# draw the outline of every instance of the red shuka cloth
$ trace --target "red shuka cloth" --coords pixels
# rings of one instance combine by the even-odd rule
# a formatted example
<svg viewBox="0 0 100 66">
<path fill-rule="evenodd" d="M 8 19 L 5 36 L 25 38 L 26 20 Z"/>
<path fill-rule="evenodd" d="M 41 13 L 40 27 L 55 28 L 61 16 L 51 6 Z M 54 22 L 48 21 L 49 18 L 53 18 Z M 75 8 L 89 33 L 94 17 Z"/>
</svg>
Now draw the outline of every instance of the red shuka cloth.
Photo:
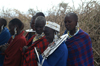
<svg viewBox="0 0 100 66">
<path fill-rule="evenodd" d="M 5 54 L 4 65 L 2 66 L 21 66 L 22 53 L 23 52 L 19 49 L 26 45 L 27 42 L 24 36 L 23 35 L 24 31 L 22 32 L 13 39 L 10 39 L 9 45 L 7 49 L 5 50 Z"/>
<path fill-rule="evenodd" d="M 47 48 L 49 43 L 46 39 L 45 36 L 40 39 L 34 42 L 31 46 L 31 47 L 28 48 L 24 54 L 23 52 L 23 59 L 22 62 L 23 60 L 22 66 L 37 66 L 37 61 L 35 59 L 34 47 L 38 47 L 42 53 L 46 48 Z M 28 43 L 30 43 L 33 39 L 35 36 L 35 34 L 33 37 L 29 39 Z"/>
</svg>

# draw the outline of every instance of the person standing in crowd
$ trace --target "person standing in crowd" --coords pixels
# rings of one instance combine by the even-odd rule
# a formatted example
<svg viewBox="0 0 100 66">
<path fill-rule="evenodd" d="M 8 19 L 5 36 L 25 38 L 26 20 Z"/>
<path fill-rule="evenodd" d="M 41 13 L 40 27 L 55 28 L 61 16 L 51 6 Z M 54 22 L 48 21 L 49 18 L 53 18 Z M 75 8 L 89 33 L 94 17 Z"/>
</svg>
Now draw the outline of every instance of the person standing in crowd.
<svg viewBox="0 0 100 66">
<path fill-rule="evenodd" d="M 42 66 L 66 66 L 67 65 L 68 50 L 67 48 L 65 42 L 60 43 L 60 45 L 57 47 L 58 44 L 56 44 L 58 41 L 60 41 L 60 39 L 58 35 L 59 32 L 60 32 L 60 25 L 58 25 L 57 23 L 52 22 L 48 21 L 46 22 L 45 29 L 44 29 L 44 34 L 45 34 L 46 38 L 48 40 L 50 44 L 48 45 L 48 47 L 51 47 L 51 49 L 49 53 L 54 52 L 47 57 L 45 57 L 46 59 L 43 59 L 43 56 L 47 56 L 48 54 L 47 52 L 49 51 L 47 49 L 39 57 L 40 58 L 40 64 L 42 63 L 43 64 Z M 57 49 L 53 52 L 53 50 L 57 47 Z M 44 55 L 46 51 L 47 55 Z M 63 38 L 63 41 L 64 41 L 64 38 Z M 54 46 L 56 46 L 55 48 Z M 54 47 L 54 49 L 52 49 Z M 43 60 L 45 61 L 43 62 Z M 62 40 L 61 41 L 62 41 Z M 38 51 L 39 52 L 39 51 Z M 40 54 L 40 53 L 39 53 Z"/>
<path fill-rule="evenodd" d="M 7 21 L 3 18 L 0 18 L 0 46 L 1 46 L 7 43 L 11 36 L 10 32 L 9 31 L 5 26 L 7 25 Z M 4 58 L 3 54 L 2 56 L 1 53 L 3 52 L 0 51 L 0 66 L 3 66 Z"/>
<path fill-rule="evenodd" d="M 94 66 L 93 57 L 92 45 L 91 40 L 88 34 L 81 29 L 79 29 L 78 21 L 78 17 L 76 13 L 70 12 L 72 13 L 68 13 L 65 17 L 64 21 L 66 29 L 64 34 L 68 34 L 68 39 L 66 39 L 66 42 L 65 42 L 68 48 L 68 55 L 67 66 Z"/>
<path fill-rule="evenodd" d="M 5 57 L 3 66 L 21 66 L 22 52 L 20 49 L 25 45 L 26 45 L 27 42 L 24 36 L 23 35 L 24 31 L 22 31 L 23 25 L 23 24 L 19 19 L 16 18 L 12 19 L 9 23 L 9 30 L 12 36 L 9 41 L 8 44 L 10 45 L 6 46 L 3 46 L 1 49 L 2 52 L 3 50 Z"/>
<path fill-rule="evenodd" d="M 35 30 L 34 25 L 36 16 L 33 16 L 31 20 L 30 25 L 32 32 L 29 31 L 26 35 L 25 37 L 27 41 L 34 35 L 35 35 Z"/>
<path fill-rule="evenodd" d="M 38 16 L 35 20 L 35 26 L 36 34 L 30 38 L 28 42 L 27 41 L 28 45 L 32 40 L 32 44 L 30 46 L 24 46 L 23 51 L 23 61 L 22 59 L 23 63 L 22 61 L 22 66 L 31 66 L 29 65 L 33 66 L 37 66 L 37 62 L 35 58 L 34 47 L 38 47 L 41 51 L 42 52 L 46 49 L 49 43 L 46 39 L 43 32 L 44 25 L 45 27 L 46 19 L 42 16 Z M 24 48 L 26 47 L 26 49 Z"/>
<path fill-rule="evenodd" d="M 34 26 L 36 17 L 41 16 L 45 17 L 45 15 L 41 12 L 37 12 L 36 15 L 33 16 L 30 23 L 30 27 L 32 28 L 32 32 L 28 32 L 25 37 L 26 37 L 27 41 L 34 35 L 35 35 L 35 31 L 36 33 L 35 28 Z M 32 43 L 31 41 L 30 44 L 27 45 L 33 44 Z"/>
</svg>

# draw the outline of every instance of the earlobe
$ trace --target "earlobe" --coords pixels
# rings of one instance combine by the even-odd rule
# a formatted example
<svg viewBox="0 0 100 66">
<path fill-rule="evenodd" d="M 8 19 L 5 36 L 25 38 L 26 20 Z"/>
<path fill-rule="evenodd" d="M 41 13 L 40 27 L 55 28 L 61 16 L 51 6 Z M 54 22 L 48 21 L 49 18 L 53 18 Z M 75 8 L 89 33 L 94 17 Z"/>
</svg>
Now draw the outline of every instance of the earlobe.
<svg viewBox="0 0 100 66">
<path fill-rule="evenodd" d="M 14 28 L 15 36 L 17 33 L 17 27 Z"/>
<path fill-rule="evenodd" d="M 1 30 L 3 30 L 4 26 L 3 24 L 1 27 Z"/>
</svg>

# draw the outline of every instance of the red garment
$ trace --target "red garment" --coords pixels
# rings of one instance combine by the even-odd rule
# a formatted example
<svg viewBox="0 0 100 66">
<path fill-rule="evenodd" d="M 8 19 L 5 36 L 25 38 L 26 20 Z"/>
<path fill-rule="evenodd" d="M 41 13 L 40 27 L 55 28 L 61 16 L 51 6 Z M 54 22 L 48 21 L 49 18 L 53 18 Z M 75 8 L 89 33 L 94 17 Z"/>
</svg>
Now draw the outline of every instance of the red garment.
<svg viewBox="0 0 100 66">
<path fill-rule="evenodd" d="M 6 50 L 5 49 L 5 54 L 4 65 L 2 66 L 21 66 L 22 52 L 20 49 L 21 48 L 25 45 L 26 45 L 27 42 L 24 36 L 23 35 L 24 31 L 22 32 L 13 39 L 10 40 L 10 44 Z"/>
<path fill-rule="evenodd" d="M 26 51 L 26 53 L 23 53 L 23 61 L 22 66 L 37 66 L 37 61 L 35 59 L 34 47 L 38 47 L 42 53 L 45 49 L 46 49 L 49 43 L 46 39 L 45 36 L 43 37 L 37 41 L 34 42 L 31 46 L 32 47 L 29 47 Z M 31 38 L 29 38 L 31 39 L 27 42 L 30 43 L 30 41 L 32 41 L 35 36 L 35 35 Z"/>
</svg>

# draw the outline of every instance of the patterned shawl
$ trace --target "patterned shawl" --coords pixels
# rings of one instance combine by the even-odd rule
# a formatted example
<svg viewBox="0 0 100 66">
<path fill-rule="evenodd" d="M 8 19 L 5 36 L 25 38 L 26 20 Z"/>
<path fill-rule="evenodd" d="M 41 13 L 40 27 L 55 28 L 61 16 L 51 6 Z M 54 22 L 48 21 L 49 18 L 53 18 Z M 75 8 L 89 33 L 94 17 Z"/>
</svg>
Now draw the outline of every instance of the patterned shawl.
<svg viewBox="0 0 100 66">
<path fill-rule="evenodd" d="M 79 34 L 77 34 L 69 39 L 66 40 L 66 44 L 68 48 L 68 55 L 67 66 L 94 66 L 93 57 L 92 45 L 91 40 L 88 34 L 80 29 L 78 33 Z M 66 30 L 64 34 L 66 34 L 67 31 Z"/>
<path fill-rule="evenodd" d="M 40 39 L 36 41 L 27 49 L 25 53 L 23 53 L 23 58 L 22 63 L 23 61 L 22 66 L 37 66 L 37 61 L 35 59 L 34 47 L 38 47 L 42 53 L 45 49 L 46 49 L 49 43 L 46 39 L 45 36 Z M 35 36 L 35 35 L 31 38 L 29 38 L 31 39 L 27 42 L 30 43 L 30 41 L 32 41 Z"/>
</svg>

